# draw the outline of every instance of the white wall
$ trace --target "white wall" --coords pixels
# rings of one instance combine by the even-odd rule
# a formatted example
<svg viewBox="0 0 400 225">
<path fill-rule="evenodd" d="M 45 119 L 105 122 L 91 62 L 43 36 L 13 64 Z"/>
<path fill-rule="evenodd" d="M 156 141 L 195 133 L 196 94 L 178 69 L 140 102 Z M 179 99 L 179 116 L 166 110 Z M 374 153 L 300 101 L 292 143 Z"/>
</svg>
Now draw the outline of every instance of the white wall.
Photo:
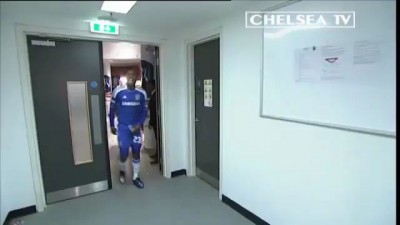
<svg viewBox="0 0 400 225">
<path fill-rule="evenodd" d="M 173 131 L 163 133 L 164 137 L 163 139 L 166 146 L 175 146 L 175 148 L 171 149 L 167 152 L 167 156 L 170 167 L 170 171 L 173 171 L 183 169 L 187 169 L 187 155 L 188 148 L 186 139 L 188 130 L 187 128 L 188 124 L 187 117 L 187 102 L 186 93 L 187 85 L 183 65 L 185 57 L 184 54 L 184 48 L 179 39 L 172 39 L 167 41 L 164 47 L 160 49 L 160 63 L 161 71 L 160 78 L 164 90 L 161 95 L 162 101 L 164 105 L 166 114 L 164 115 L 164 120 L 163 127 L 172 127 Z"/>
<path fill-rule="evenodd" d="M 244 24 L 244 11 L 234 16 L 200 26 L 174 35 L 174 41 L 169 41 L 169 48 L 178 49 L 166 55 L 168 71 L 176 73 L 176 79 L 187 79 L 183 41 L 223 25 L 222 56 L 222 116 L 223 124 L 221 138 L 222 144 L 223 172 L 221 189 L 224 194 L 271 224 L 276 225 L 373 225 L 378 224 L 395 225 L 395 139 L 387 138 L 261 118 L 259 117 L 260 79 L 262 31 L 257 29 L 245 29 Z M 262 10 L 268 7 L 270 3 L 265 2 L 251 10 Z M 187 158 L 183 158 L 181 163 L 188 163 Z M 186 89 L 180 90 L 187 96 Z M 167 83 L 172 86 L 174 82 L 172 80 Z M 359 4 L 369 4 L 367 0 Z M 187 111 L 178 113 L 187 115 Z M 179 131 L 187 134 L 187 130 Z M 316 6 L 323 3 L 315 2 Z M 180 105 L 183 99 L 178 99 Z"/>
<path fill-rule="evenodd" d="M 35 199 L 30 160 L 28 148 L 27 132 L 24 115 L 17 52 L 15 29 L 15 23 L 19 23 L 53 28 L 68 29 L 72 31 L 77 30 L 87 32 L 87 36 L 98 37 L 106 37 L 106 35 L 101 35 L 89 34 L 88 29 L 88 24 L 81 19 L 77 19 L 73 20 L 56 16 L 58 15 L 47 16 L 44 14 L 37 14 L 20 8 L 24 5 L 17 2 L 5 2 L 1 1 L 1 100 L 1 192 L 1 225 L 9 211 L 33 205 L 35 204 Z M 185 167 L 184 160 L 181 156 L 186 148 L 181 139 L 185 134 L 178 132 L 183 132 L 184 123 L 177 119 L 183 117 L 175 117 L 175 109 L 183 106 L 178 105 L 183 101 L 177 101 L 169 105 L 165 104 L 166 111 L 164 116 L 173 118 L 166 120 L 169 125 L 164 125 L 167 134 L 174 133 L 174 140 L 168 141 L 165 146 L 167 153 L 170 149 L 174 151 L 170 156 L 172 164 L 171 169 L 181 169 Z M 143 41 L 159 41 L 165 37 L 163 33 L 160 33 L 150 27 L 146 30 L 134 27 L 125 26 L 120 32 L 120 36 L 129 35 L 137 37 Z M 167 100 L 174 99 L 181 97 L 183 88 L 169 88 L 165 94 Z M 163 73 L 164 78 L 168 83 L 168 76 L 174 76 L 176 73 Z M 184 81 L 179 82 L 172 84 L 180 86 L 184 85 Z M 174 159 L 176 153 L 178 159 Z M 169 167 L 166 173 L 170 173 Z"/>
<path fill-rule="evenodd" d="M 13 12 L 8 11 L 1 2 L 1 158 L 1 224 L 2 224 L 9 210 L 34 205 L 35 202 L 32 175 L 30 165 L 30 160 L 28 152 L 27 134 L 26 132 L 22 101 L 16 48 L 15 31 L 12 25 L 12 21 L 9 15 Z"/>
</svg>

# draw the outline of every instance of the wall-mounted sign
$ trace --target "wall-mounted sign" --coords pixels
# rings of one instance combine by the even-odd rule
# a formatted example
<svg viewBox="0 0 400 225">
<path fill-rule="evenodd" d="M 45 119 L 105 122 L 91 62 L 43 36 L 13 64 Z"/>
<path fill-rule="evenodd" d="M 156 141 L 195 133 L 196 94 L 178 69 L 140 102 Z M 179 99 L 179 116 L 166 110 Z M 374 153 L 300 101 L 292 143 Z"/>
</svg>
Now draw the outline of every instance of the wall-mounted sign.
<svg viewBox="0 0 400 225">
<path fill-rule="evenodd" d="M 212 81 L 211 79 L 207 79 L 205 80 L 204 81 L 204 106 L 207 107 L 212 107 Z"/>
<path fill-rule="evenodd" d="M 92 81 L 90 84 L 90 85 L 92 88 L 96 88 L 97 86 L 97 82 L 96 81 Z"/>
<path fill-rule="evenodd" d="M 114 35 L 118 35 L 119 33 L 119 26 L 116 24 L 105 23 L 99 22 L 90 22 L 90 32 L 95 33 L 109 34 Z"/>
</svg>

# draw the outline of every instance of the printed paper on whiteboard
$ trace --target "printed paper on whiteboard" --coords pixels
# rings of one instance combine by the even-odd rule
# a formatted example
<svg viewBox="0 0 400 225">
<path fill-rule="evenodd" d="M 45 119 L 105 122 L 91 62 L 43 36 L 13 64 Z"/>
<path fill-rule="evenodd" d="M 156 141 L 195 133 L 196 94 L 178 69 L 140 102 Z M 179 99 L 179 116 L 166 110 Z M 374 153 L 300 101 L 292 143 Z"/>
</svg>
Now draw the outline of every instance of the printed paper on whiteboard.
<svg viewBox="0 0 400 225">
<path fill-rule="evenodd" d="M 317 47 L 308 47 L 310 48 L 305 48 L 297 50 L 295 53 L 295 61 L 297 69 L 296 70 L 296 76 L 295 80 L 298 82 L 311 81 L 313 81 L 318 78 L 318 76 L 320 72 L 320 56 L 319 51 L 315 48 Z"/>
<path fill-rule="evenodd" d="M 342 46 L 328 45 L 326 46 L 322 46 L 321 49 L 321 61 L 322 65 L 321 70 L 321 80 L 323 80 L 340 79 L 344 77 L 345 67 L 346 61 L 348 61 L 348 57 L 349 51 Z"/>
<path fill-rule="evenodd" d="M 351 59 L 349 56 L 350 54 L 350 50 L 348 46 L 347 47 L 340 45 L 327 45 L 323 46 L 314 46 L 301 49 L 296 51 L 296 82 L 314 81 L 318 81 L 335 80 L 344 78 L 345 71 L 348 66 Z"/>
<path fill-rule="evenodd" d="M 363 41 L 356 41 L 354 44 L 354 54 L 353 63 L 356 64 L 370 64 L 375 63 L 380 61 L 381 57 L 381 43 L 375 41 L 371 41 L 365 40 Z"/>
<path fill-rule="evenodd" d="M 212 81 L 211 79 L 207 79 L 205 80 L 204 81 L 204 106 L 207 107 L 212 107 Z"/>
</svg>

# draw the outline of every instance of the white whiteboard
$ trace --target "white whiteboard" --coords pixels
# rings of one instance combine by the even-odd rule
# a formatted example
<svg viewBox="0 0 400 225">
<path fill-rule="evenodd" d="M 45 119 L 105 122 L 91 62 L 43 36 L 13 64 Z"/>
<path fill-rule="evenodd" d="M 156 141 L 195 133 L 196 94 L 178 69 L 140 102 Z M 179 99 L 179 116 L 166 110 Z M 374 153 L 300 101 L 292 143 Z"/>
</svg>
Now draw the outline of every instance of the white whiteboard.
<svg viewBox="0 0 400 225">
<path fill-rule="evenodd" d="M 355 28 L 349 29 L 308 29 L 290 31 L 276 28 L 265 28 L 263 34 L 263 63 L 261 85 L 261 116 L 265 117 L 318 125 L 389 136 L 396 136 L 396 42 L 395 38 L 396 8 L 396 1 L 302 1 L 282 8 L 276 11 L 355 11 Z M 330 46 L 343 52 L 341 64 L 335 68 L 328 68 L 328 72 L 337 77 L 333 79 L 325 79 L 321 67 L 313 68 L 314 73 L 306 69 L 305 57 L 315 63 L 315 54 L 308 54 L 306 48 L 317 47 L 314 49 L 325 51 L 324 46 Z M 363 58 L 373 60 L 366 63 L 361 63 Z"/>
</svg>

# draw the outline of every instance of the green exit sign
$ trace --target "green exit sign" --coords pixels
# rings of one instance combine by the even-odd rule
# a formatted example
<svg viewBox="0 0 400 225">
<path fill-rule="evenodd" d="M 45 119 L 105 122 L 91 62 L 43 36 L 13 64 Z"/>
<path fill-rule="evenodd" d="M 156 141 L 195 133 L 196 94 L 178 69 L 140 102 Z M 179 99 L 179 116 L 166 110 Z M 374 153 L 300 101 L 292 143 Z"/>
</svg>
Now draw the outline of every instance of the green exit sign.
<svg viewBox="0 0 400 225">
<path fill-rule="evenodd" d="M 115 24 L 102 23 L 98 22 L 90 22 L 90 32 L 97 33 L 107 34 L 118 35 L 119 33 L 119 26 Z"/>
</svg>

